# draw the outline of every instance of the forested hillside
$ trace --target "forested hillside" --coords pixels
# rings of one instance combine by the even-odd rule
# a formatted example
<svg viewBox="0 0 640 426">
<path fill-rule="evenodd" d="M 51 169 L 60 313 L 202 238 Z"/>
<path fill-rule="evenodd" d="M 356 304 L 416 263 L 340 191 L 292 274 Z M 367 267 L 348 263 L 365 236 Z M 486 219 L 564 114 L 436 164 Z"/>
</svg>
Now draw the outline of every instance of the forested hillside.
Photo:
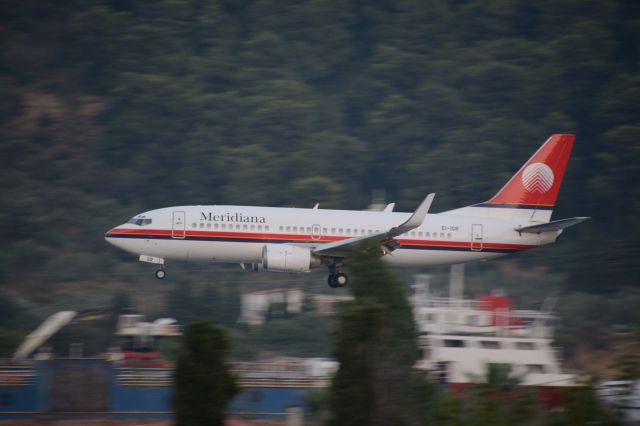
<svg viewBox="0 0 640 426">
<path fill-rule="evenodd" d="M 519 258 L 563 275 L 563 290 L 607 294 L 637 285 L 640 232 L 640 3 L 633 0 L 547 0 L 528 2 L 509 0 L 316 0 L 140 1 L 75 0 L 3 2 L 0 8 L 0 145 L 2 185 L 0 279 L 6 284 L 119 279 L 123 260 L 135 261 L 104 244 L 103 232 L 143 210 L 178 204 L 253 204 L 310 207 L 316 202 L 327 208 L 365 208 L 375 187 L 386 189 L 388 201 L 397 201 L 399 210 L 411 210 L 428 191 L 438 193 L 432 210 L 441 211 L 489 198 L 552 132 L 576 132 L 577 141 L 554 217 L 593 216 L 592 221 L 567 231 L 556 248 Z"/>
</svg>

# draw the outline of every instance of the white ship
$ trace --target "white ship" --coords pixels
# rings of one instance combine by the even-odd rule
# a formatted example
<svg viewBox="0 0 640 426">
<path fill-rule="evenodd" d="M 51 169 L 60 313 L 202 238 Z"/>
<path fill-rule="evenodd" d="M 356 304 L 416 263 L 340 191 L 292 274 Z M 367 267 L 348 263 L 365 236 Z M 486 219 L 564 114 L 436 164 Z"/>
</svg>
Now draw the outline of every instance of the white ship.
<svg viewBox="0 0 640 426">
<path fill-rule="evenodd" d="M 547 298 L 541 310 L 514 310 L 507 296 L 495 294 L 483 296 L 475 300 L 463 299 L 463 270 L 460 264 L 452 268 L 449 297 L 434 297 L 429 290 L 429 275 L 418 275 L 416 280 L 412 302 L 422 356 L 416 367 L 429 371 L 436 381 L 455 386 L 484 381 L 490 364 L 498 364 L 510 367 L 511 376 L 518 378 L 521 385 L 553 388 L 575 386 L 575 375 L 563 373 L 560 364 L 560 352 L 552 344 L 554 316 L 552 312 L 555 301 Z"/>
</svg>

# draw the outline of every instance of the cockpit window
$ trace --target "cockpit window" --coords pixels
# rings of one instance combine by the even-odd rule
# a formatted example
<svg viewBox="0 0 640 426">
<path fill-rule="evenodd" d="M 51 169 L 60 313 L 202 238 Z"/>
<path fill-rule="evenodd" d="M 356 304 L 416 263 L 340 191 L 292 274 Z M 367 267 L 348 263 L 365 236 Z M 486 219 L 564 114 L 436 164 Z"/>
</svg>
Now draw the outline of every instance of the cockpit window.
<svg viewBox="0 0 640 426">
<path fill-rule="evenodd" d="M 129 223 L 141 226 L 147 225 L 152 223 L 152 219 L 142 218 L 133 218 L 127 223 Z"/>
</svg>

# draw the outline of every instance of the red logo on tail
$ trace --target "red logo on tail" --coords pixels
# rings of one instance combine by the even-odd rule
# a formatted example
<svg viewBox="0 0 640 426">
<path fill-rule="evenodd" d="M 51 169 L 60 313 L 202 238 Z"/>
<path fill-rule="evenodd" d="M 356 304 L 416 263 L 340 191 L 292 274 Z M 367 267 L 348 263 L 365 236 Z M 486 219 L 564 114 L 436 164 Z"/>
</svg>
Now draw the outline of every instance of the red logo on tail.
<svg viewBox="0 0 640 426">
<path fill-rule="evenodd" d="M 510 205 L 534 208 L 538 206 L 553 207 L 555 204 L 575 138 L 572 134 L 553 134 L 541 147 L 492 199 L 488 200 L 488 204 Z"/>
</svg>

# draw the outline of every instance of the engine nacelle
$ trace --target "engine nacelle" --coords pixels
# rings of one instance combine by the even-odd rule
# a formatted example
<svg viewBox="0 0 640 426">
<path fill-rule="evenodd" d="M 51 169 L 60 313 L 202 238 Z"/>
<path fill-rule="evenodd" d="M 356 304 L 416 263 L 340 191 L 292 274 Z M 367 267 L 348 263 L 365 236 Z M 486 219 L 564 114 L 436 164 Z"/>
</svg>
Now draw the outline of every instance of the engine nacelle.
<svg viewBox="0 0 640 426">
<path fill-rule="evenodd" d="M 262 250 L 262 269 L 269 271 L 294 273 L 305 272 L 309 272 L 311 268 L 320 265 L 320 259 L 313 255 L 308 248 L 299 247 L 287 244 L 266 244 Z"/>
</svg>

